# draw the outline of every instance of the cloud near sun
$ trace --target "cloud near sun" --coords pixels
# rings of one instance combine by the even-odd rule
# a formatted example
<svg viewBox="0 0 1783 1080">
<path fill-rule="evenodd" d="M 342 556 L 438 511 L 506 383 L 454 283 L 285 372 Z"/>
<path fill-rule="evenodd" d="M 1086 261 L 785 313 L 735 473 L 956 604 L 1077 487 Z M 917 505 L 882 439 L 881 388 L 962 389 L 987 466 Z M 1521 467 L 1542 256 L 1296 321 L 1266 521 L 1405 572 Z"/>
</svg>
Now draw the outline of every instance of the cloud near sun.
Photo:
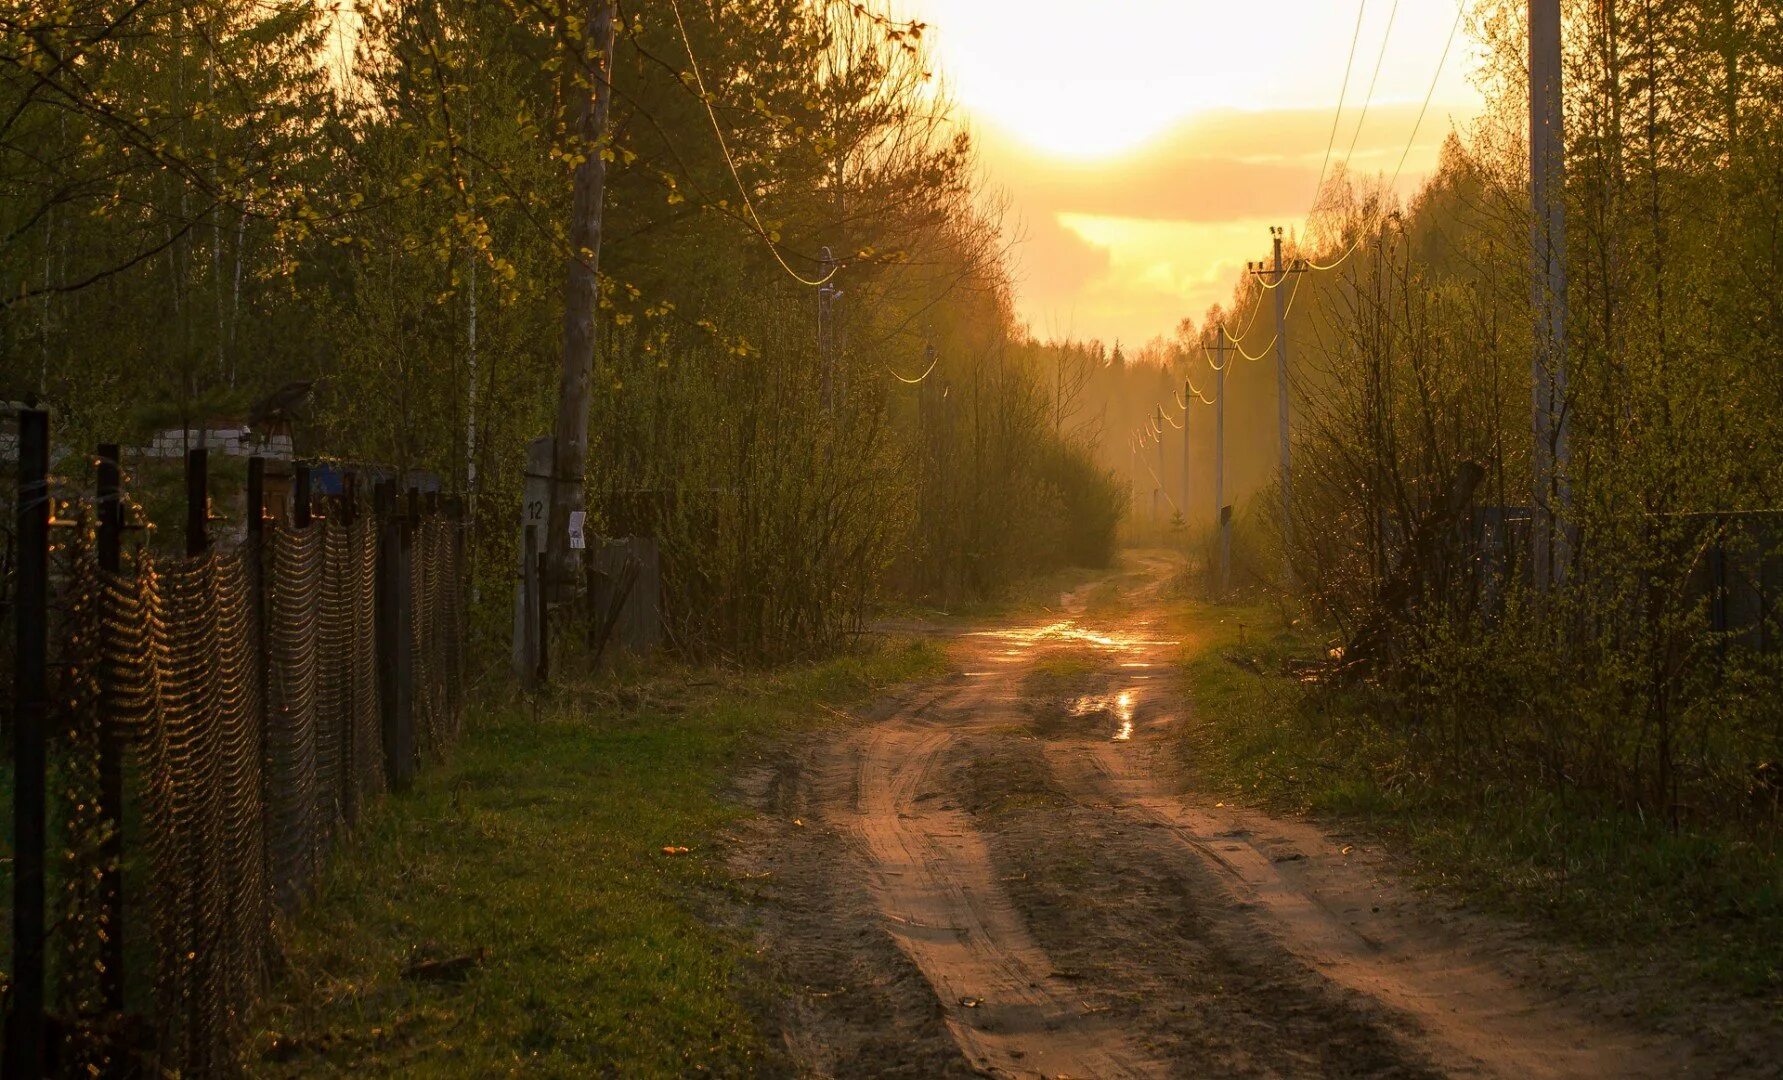
<svg viewBox="0 0 1783 1080">
<path fill-rule="evenodd" d="M 1213 303 L 1226 301 L 1245 260 L 1265 254 L 1270 224 L 1297 228 L 1310 203 L 1330 132 L 1331 112 L 1307 109 L 1206 113 L 1133 150 L 1106 158 L 1062 158 L 1031 148 L 981 119 L 971 123 L 993 188 L 1008 192 L 1012 227 L 1021 240 L 1015 251 L 1020 310 L 1038 335 L 1118 338 L 1132 345 L 1172 329 L 1183 316 L 1200 316 Z M 1358 141 L 1350 167 L 1363 174 L 1392 173 L 1415 119 L 1415 105 L 1375 105 Z M 1399 188 L 1407 191 L 1428 172 L 1451 125 L 1449 116 L 1431 116 L 1413 147 Z"/>
<path fill-rule="evenodd" d="M 1243 262 L 1268 250 L 1268 225 L 1297 226 L 1308 209 L 1327 145 L 1352 39 L 1357 43 L 1334 154 L 1342 161 L 1365 98 L 1371 102 L 1357 136 L 1353 168 L 1362 173 L 1392 173 L 1456 20 L 1455 0 L 1392 4 L 1342 0 L 1274 0 L 1267 10 L 1225 0 L 953 0 L 889 0 L 895 9 L 926 21 L 944 92 L 957 102 L 980 142 L 991 185 L 1008 191 L 1024 242 L 1018 250 L 1019 308 L 1037 332 L 1142 341 L 1226 298 Z M 1472 48 L 1464 40 L 1446 61 L 1399 187 L 1405 192 L 1422 182 L 1450 128 L 1477 110 L 1478 95 L 1468 83 Z"/>
</svg>

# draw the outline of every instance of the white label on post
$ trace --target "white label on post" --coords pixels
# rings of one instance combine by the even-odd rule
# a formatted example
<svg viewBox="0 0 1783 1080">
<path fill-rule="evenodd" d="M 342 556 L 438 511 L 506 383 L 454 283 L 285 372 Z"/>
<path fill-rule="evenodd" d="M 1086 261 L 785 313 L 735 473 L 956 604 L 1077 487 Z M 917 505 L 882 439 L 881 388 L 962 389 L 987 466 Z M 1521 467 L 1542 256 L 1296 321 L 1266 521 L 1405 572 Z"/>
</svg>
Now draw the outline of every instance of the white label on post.
<svg viewBox="0 0 1783 1080">
<path fill-rule="evenodd" d="M 581 550 L 585 548 L 585 538 L 584 527 L 586 515 L 585 511 L 571 511 L 569 517 L 569 545 L 572 550 Z"/>
</svg>

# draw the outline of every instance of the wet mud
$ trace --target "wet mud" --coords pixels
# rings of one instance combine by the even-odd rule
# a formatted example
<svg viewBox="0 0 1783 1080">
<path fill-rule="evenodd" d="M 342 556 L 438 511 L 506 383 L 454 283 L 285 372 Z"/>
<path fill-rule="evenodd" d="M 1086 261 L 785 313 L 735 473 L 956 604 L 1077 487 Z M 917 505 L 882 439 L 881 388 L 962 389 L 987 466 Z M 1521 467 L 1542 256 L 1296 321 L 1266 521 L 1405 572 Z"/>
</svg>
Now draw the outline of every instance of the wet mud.
<svg viewBox="0 0 1783 1080">
<path fill-rule="evenodd" d="M 748 825 L 733 861 L 741 913 L 774 980 L 790 989 L 763 1005 L 765 1023 L 779 1034 L 788 1074 L 814 1076 L 1172 1077 L 1176 1076 L 1549 1077 L 1765 1075 L 1763 1061 L 1712 1059 L 1684 1041 L 1648 1031 L 1543 977 L 1541 952 L 1513 927 L 1443 906 L 1400 885 L 1382 856 L 1301 823 L 1222 806 L 1197 796 L 1183 778 L 1171 730 L 1192 706 L 1173 674 L 1181 646 L 1164 632 L 1160 595 L 1180 565 L 1159 554 L 1132 561 L 1118 584 L 1127 599 L 1117 610 L 1088 613 L 1080 591 L 1044 620 L 972 630 L 953 639 L 960 675 L 883 701 L 836 734 L 765 756 L 742 774 L 743 793 L 762 813 Z"/>
</svg>

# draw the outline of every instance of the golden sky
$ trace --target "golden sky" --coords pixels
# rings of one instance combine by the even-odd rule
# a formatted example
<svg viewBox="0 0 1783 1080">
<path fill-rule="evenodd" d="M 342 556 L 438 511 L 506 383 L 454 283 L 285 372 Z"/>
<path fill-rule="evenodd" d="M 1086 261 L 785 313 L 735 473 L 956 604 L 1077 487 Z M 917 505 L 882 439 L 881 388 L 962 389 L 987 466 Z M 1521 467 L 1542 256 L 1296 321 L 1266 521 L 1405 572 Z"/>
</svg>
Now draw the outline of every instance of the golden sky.
<svg viewBox="0 0 1783 1080">
<path fill-rule="evenodd" d="M 1353 0 L 1273 0 L 1268 4 L 1207 0 L 906 0 L 909 11 L 926 22 L 946 91 L 958 102 L 979 143 L 990 186 L 1010 197 L 1020 313 L 1040 336 L 1098 337 L 1136 345 L 1227 298 L 1243 263 L 1268 251 L 1270 224 L 1297 228 L 1307 212 L 1328 143 L 1359 8 Z M 1333 156 L 1340 163 L 1354 140 L 1353 170 L 1391 175 L 1404 150 L 1455 19 L 1454 0 L 1367 0 Z M 1446 133 L 1478 112 L 1480 99 L 1469 83 L 1475 49 L 1462 26 L 1397 186 L 1409 193 L 1428 175 Z"/>
</svg>

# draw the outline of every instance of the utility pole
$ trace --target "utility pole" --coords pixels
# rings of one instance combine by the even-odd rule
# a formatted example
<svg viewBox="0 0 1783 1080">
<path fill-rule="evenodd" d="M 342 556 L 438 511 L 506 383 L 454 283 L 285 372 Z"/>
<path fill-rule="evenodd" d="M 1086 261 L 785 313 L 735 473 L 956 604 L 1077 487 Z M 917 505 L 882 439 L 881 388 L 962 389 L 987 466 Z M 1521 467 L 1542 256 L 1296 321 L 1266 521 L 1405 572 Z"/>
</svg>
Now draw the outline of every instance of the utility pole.
<svg viewBox="0 0 1783 1080">
<path fill-rule="evenodd" d="M 547 564 L 555 578 L 573 581 L 569 533 L 573 513 L 584 511 L 590 387 L 595 353 L 595 321 L 598 302 L 598 271 L 605 179 L 604 145 L 607 137 L 611 95 L 610 80 L 615 39 L 616 0 L 587 0 L 580 50 L 566 50 L 561 81 L 564 100 L 577 102 L 573 126 L 576 153 L 583 156 L 572 177 L 573 208 L 569 231 L 570 254 L 567 260 L 564 305 L 564 344 L 552 459 L 551 492 L 546 544 Z"/>
<path fill-rule="evenodd" d="M 1191 503 L 1190 462 L 1191 457 L 1190 442 L 1191 427 L 1190 422 L 1191 404 L 1194 399 L 1190 380 L 1185 374 L 1183 391 L 1184 413 L 1182 431 L 1183 438 L 1181 467 L 1182 473 L 1180 489 L 1181 495 L 1181 512 L 1187 526 Z"/>
<path fill-rule="evenodd" d="M 1538 590 L 1562 580 L 1569 557 L 1565 535 L 1570 511 L 1568 423 L 1566 415 L 1567 375 L 1565 327 L 1567 314 L 1566 247 L 1564 207 L 1564 126 L 1560 0 L 1528 0 L 1530 98 L 1532 293 L 1535 329 L 1532 363 L 1532 571 Z"/>
<path fill-rule="evenodd" d="M 1282 533 L 1284 541 L 1284 583 L 1291 590 L 1294 586 L 1291 551 L 1293 539 L 1289 380 L 1287 363 L 1286 312 L 1287 299 L 1285 285 L 1288 275 L 1302 273 L 1306 269 L 1302 260 L 1288 267 L 1284 265 L 1283 252 L 1284 233 L 1282 227 L 1274 226 L 1271 230 L 1273 245 L 1273 265 L 1251 264 L 1252 275 L 1265 280 L 1274 293 L 1275 329 L 1275 349 L 1278 379 L 1278 413 L 1280 476 L 1282 503 Z"/>
<path fill-rule="evenodd" d="M 1164 432 L 1168 429 L 1168 423 L 1163 405 L 1158 403 L 1155 422 L 1158 429 L 1157 444 L 1158 465 L 1156 478 L 1159 496 L 1159 512 L 1160 520 L 1163 498 L 1163 477 L 1166 471 L 1165 458 Z"/>
<path fill-rule="evenodd" d="M 1224 326 L 1216 326 L 1214 348 L 1216 365 L 1214 475 L 1213 487 L 1217 536 L 1216 596 L 1222 599 L 1226 595 L 1229 583 L 1230 536 L 1230 517 L 1223 500 L 1224 462 L 1224 411 L 1225 401 L 1224 386 L 1227 364 Z"/>
<path fill-rule="evenodd" d="M 822 276 L 826 282 L 818 288 L 818 342 L 821 371 L 822 403 L 826 413 L 834 413 L 836 375 L 834 306 L 842 291 L 833 284 L 836 262 L 829 247 L 824 246 L 821 253 Z"/>
<path fill-rule="evenodd" d="M 1136 432 L 1129 439 L 1130 455 L 1130 462 L 1129 473 L 1132 478 L 1132 494 L 1136 500 L 1140 483 L 1137 471 L 1139 446 L 1138 436 Z"/>
</svg>

